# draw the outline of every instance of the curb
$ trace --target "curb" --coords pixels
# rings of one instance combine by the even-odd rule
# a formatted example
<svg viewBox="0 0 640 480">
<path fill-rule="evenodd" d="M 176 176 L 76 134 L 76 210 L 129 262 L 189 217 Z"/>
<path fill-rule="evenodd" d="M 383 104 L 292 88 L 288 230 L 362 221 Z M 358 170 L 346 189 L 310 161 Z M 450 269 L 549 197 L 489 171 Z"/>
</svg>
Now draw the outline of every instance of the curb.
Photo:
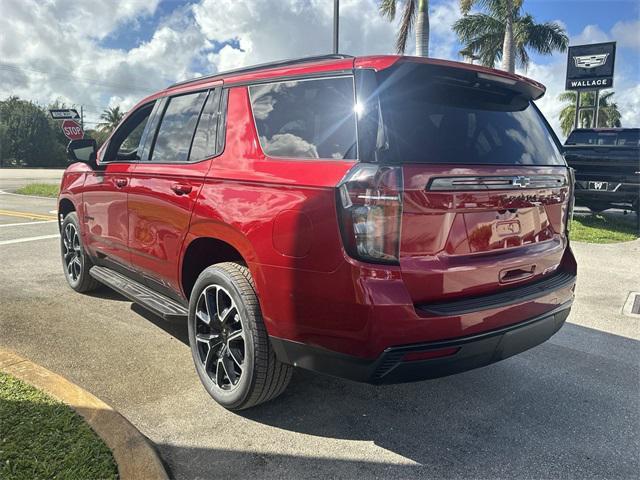
<svg viewBox="0 0 640 480">
<path fill-rule="evenodd" d="M 159 457 L 149 440 L 132 425 L 126 418 L 95 396 L 64 378 L 7 350 L 0 348 L 0 371 L 13 376 L 41 390 L 71 407 L 86 421 L 111 450 L 117 465 L 120 480 L 139 479 L 169 480 L 168 475 Z"/>
</svg>

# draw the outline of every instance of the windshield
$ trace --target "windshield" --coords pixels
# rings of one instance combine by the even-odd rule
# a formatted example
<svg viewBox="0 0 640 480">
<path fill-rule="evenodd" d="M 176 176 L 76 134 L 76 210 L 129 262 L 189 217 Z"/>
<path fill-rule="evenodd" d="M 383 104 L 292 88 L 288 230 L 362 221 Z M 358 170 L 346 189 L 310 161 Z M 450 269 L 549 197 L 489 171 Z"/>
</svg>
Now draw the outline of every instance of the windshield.
<svg viewBox="0 0 640 480">
<path fill-rule="evenodd" d="M 483 85 L 476 81 L 469 81 L 469 71 L 460 72 L 461 78 L 434 74 L 424 66 L 402 65 L 396 68 L 381 72 L 378 77 L 382 113 L 390 149 L 405 163 L 472 164 L 543 165 L 564 165 L 564 161 L 545 122 L 538 111 L 528 98 L 502 85 Z"/>
</svg>

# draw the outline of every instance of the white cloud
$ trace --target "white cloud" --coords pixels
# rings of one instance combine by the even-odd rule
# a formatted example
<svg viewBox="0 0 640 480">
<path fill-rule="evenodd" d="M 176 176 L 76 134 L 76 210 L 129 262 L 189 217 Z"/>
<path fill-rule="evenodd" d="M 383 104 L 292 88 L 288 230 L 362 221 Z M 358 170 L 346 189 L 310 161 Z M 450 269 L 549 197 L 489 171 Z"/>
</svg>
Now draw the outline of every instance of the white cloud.
<svg viewBox="0 0 640 480">
<path fill-rule="evenodd" d="M 127 109 L 143 96 L 161 88 L 171 81 L 193 75 L 189 68 L 193 57 L 204 45 L 204 37 L 195 24 L 184 21 L 184 16 L 174 15 L 166 19 L 157 29 L 150 40 L 128 51 L 101 47 L 99 41 L 120 28 L 133 28 L 141 18 L 154 13 L 159 0 L 105 0 L 98 2 L 73 2 L 65 0 L 45 3 L 38 0 L 3 0 L 3 13 L 0 17 L 0 76 L 0 96 L 16 95 L 45 104 L 57 99 L 68 104 L 84 104 L 88 121 L 95 121 L 103 108 L 120 102 Z"/>
<path fill-rule="evenodd" d="M 637 50 L 640 49 L 640 20 L 626 22 L 622 21 L 616 23 L 612 29 L 612 36 L 618 43 L 618 47 L 629 47 Z"/>
<path fill-rule="evenodd" d="M 636 84 L 636 85 L 625 89 L 616 93 L 616 100 L 619 104 L 624 103 L 625 107 L 622 111 L 622 124 L 625 126 L 640 126 L 640 85 Z"/>
<path fill-rule="evenodd" d="M 566 60 L 555 60 L 551 63 L 544 65 L 531 62 L 527 72 L 519 72 L 544 84 L 547 88 L 545 95 L 539 100 L 536 103 L 555 131 L 557 135 L 562 137 L 559 120 L 559 114 L 564 105 L 557 100 L 558 95 L 565 91 L 564 86 L 564 80 L 566 69 Z"/>
<path fill-rule="evenodd" d="M 253 3 L 249 9 L 246 3 L 232 0 L 203 0 L 193 7 L 194 16 L 203 33 L 210 39 L 220 42 L 232 40 L 237 41 L 237 48 L 227 44 L 220 52 L 208 55 L 208 59 L 220 70 L 280 59 L 330 53 L 332 48 L 332 3 L 325 0 L 285 0 Z M 380 17 L 375 0 L 342 0 L 340 18 L 341 25 L 340 48 L 342 52 L 358 55 L 376 53 L 390 53 L 394 42 L 395 26 Z"/>
<path fill-rule="evenodd" d="M 580 34 L 576 36 L 571 38 L 570 45 L 578 45 L 595 43 L 606 42 L 610 40 L 609 35 L 600 29 L 599 25 L 587 25 Z"/>
<path fill-rule="evenodd" d="M 142 20 L 156 13 L 159 0 L 108 0 L 80 2 L 76 0 L 1 0 L 0 31 L 0 98 L 13 94 L 45 104 L 57 99 L 72 104 L 84 104 L 90 121 L 95 121 L 103 107 L 117 105 L 129 108 L 145 95 L 180 79 L 267 61 L 331 52 L 332 38 L 332 2 L 325 0 L 263 0 L 250 3 L 236 0 L 203 0 L 176 7 L 174 12 L 160 21 L 150 39 L 128 50 L 105 47 L 102 41 L 115 39 L 123 29 L 137 29 Z M 340 47 L 342 52 L 358 55 L 393 53 L 401 10 L 392 24 L 378 14 L 378 0 L 341 0 Z M 619 45 L 616 81 L 616 94 L 625 125 L 640 124 L 637 69 L 623 59 L 623 47 L 639 49 L 640 21 L 620 21 L 607 33 L 597 25 L 589 25 L 571 39 L 571 44 L 590 43 L 616 39 Z M 430 4 L 430 52 L 433 57 L 458 60 L 458 44 L 451 25 L 460 17 L 459 0 L 433 0 Z M 538 104 L 557 130 L 559 108 L 556 96 L 564 90 L 566 54 L 562 53 L 548 59 L 546 64 L 532 63 L 526 74 L 544 83 L 548 89 L 547 94 Z M 413 53 L 415 44 L 411 36 L 406 53 Z"/>
<path fill-rule="evenodd" d="M 430 10 L 430 28 L 431 32 L 430 49 L 430 54 L 437 58 L 459 59 L 457 48 L 457 38 L 452 28 L 453 23 L 462 17 L 459 7 L 459 1 L 448 1 L 450 2 L 440 3 L 432 6 Z"/>
</svg>

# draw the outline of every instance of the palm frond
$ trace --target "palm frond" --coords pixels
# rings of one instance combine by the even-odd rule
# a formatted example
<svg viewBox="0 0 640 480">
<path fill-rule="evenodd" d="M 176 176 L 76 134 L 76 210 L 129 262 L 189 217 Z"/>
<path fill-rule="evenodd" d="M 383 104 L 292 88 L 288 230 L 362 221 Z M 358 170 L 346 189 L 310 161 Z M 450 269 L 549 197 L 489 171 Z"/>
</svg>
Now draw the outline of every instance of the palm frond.
<svg viewBox="0 0 640 480">
<path fill-rule="evenodd" d="M 525 44 L 541 54 L 545 55 L 549 55 L 556 51 L 565 52 L 568 46 L 569 40 L 563 28 L 558 24 L 554 22 L 546 22 L 542 24 L 536 24 L 528 13 L 522 20 L 526 19 L 524 26 L 526 30 Z"/>
<path fill-rule="evenodd" d="M 398 54 L 404 54 L 406 49 L 407 41 L 410 33 L 413 28 L 415 13 L 417 6 L 416 4 L 418 0 L 406 0 L 398 34 L 396 41 L 396 50 Z"/>
<path fill-rule="evenodd" d="M 614 91 L 608 91 L 610 92 L 601 93 L 599 97 L 599 103 L 602 107 L 602 105 L 607 105 L 609 104 L 609 100 L 612 98 L 615 93 Z"/>
<path fill-rule="evenodd" d="M 502 58 L 502 47 L 504 31 L 504 25 L 498 20 L 486 14 L 466 15 L 454 23 L 453 30 L 458 36 L 463 46 L 464 51 L 472 52 L 475 57 L 478 57 L 482 65 L 492 67 Z"/>
<path fill-rule="evenodd" d="M 503 44 L 506 26 L 506 19 L 508 12 L 512 11 L 516 62 L 526 69 L 530 61 L 529 54 L 530 48 L 541 54 L 547 55 L 557 51 L 565 51 L 568 45 L 568 38 L 563 28 L 555 22 L 548 22 L 538 25 L 530 14 L 521 14 L 522 0 L 460 0 L 461 11 L 466 15 L 454 23 L 453 28 L 463 46 L 463 51 L 470 52 L 482 58 L 482 64 L 492 66 L 503 57 Z M 468 14 L 473 7 L 480 7 L 485 9 L 487 13 Z"/>
<path fill-rule="evenodd" d="M 382 0 L 379 5 L 379 11 L 381 15 L 390 21 L 392 21 L 395 19 L 396 11 L 396 6 L 397 0 Z"/>
<path fill-rule="evenodd" d="M 557 99 L 561 102 L 570 102 L 573 104 L 577 103 L 576 102 L 576 92 L 574 91 L 566 91 L 558 95 Z"/>
</svg>

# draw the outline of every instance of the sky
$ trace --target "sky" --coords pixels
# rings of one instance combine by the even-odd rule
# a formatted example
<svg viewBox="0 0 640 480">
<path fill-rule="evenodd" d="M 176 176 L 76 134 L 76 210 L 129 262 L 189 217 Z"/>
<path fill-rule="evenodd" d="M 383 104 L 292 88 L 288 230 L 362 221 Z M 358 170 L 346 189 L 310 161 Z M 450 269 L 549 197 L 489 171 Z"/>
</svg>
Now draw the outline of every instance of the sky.
<svg viewBox="0 0 640 480">
<path fill-rule="evenodd" d="M 103 108 L 118 105 L 128 110 L 144 97 L 176 81 L 224 70 L 269 61 L 331 52 L 333 0 L 0 0 L 0 98 L 15 95 L 46 105 L 56 100 L 69 105 L 84 106 L 87 128 L 94 126 Z M 614 83 L 615 99 L 622 113 L 623 126 L 640 126 L 640 0 L 525 0 L 523 10 L 533 15 L 537 22 L 556 21 L 564 25 L 572 45 L 614 40 L 618 42 Z M 397 21 L 392 24 L 378 15 L 378 0 L 341 0 L 340 52 L 355 55 L 393 53 Z M 567 52 L 547 56 L 533 55 L 528 70 L 518 72 L 546 84 L 548 93 L 537 103 L 560 137 L 558 114 L 562 107 L 556 97 L 563 92 Z M 461 16 L 458 0 L 430 0 L 430 53 L 434 57 L 460 61 L 460 46 L 450 26 Z M 411 41 L 406 53 L 413 53 L 415 47 Z"/>
</svg>

